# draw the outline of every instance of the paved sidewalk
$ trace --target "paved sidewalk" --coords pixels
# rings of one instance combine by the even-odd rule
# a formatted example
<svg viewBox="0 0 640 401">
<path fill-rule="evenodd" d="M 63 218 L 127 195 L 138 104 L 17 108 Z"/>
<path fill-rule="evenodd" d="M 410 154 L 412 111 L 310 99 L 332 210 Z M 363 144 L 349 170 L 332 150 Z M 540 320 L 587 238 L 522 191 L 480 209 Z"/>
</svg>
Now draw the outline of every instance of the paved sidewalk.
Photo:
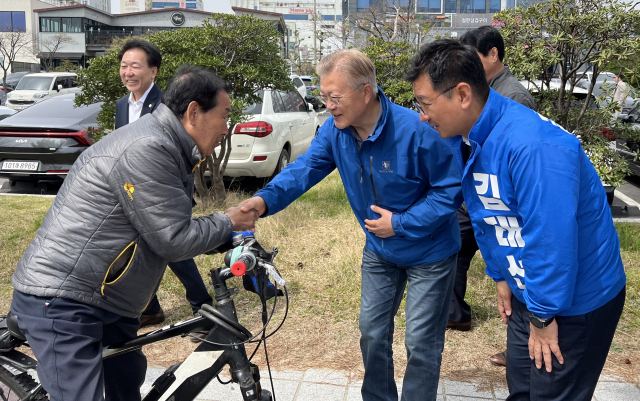
<svg viewBox="0 0 640 401">
<path fill-rule="evenodd" d="M 350 382 L 346 374 L 327 370 L 319 370 L 311 369 L 304 372 L 298 371 L 272 371 L 277 401 L 361 401 L 360 389 L 361 381 Z M 450 380 L 444 377 L 439 384 L 437 401 L 474 401 L 505 400 L 508 395 L 507 388 L 501 385 L 484 386 L 480 387 L 476 384 Z M 640 401 L 640 387 L 636 385 L 622 382 L 613 377 L 602 376 L 595 393 L 594 401 Z M 197 401 L 243 401 L 237 384 L 222 385 L 215 380 L 198 396 Z M 142 390 L 143 395 L 149 390 L 154 380 L 164 371 L 160 368 L 149 368 L 147 372 L 147 378 Z M 261 372 L 261 383 L 263 388 L 271 390 L 267 372 Z M 399 393 L 401 390 L 401 380 L 398 384 Z"/>
</svg>

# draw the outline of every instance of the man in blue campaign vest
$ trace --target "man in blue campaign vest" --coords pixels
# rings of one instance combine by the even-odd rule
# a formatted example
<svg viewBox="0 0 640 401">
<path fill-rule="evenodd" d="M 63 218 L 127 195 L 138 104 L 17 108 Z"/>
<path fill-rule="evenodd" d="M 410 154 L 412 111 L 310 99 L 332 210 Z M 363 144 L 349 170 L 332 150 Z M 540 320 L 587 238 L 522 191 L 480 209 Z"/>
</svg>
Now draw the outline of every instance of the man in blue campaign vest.
<svg viewBox="0 0 640 401">
<path fill-rule="evenodd" d="M 415 96 L 422 110 L 421 119 L 430 123 L 450 144 L 463 175 L 462 190 L 471 218 L 477 242 L 487 265 L 486 273 L 497 282 L 498 310 L 508 327 L 507 348 L 507 380 L 510 393 L 508 400 L 591 400 L 624 305 L 626 279 L 621 259 L 619 242 L 602 185 L 594 168 L 582 148 L 578 139 L 553 122 L 490 89 L 480 60 L 475 50 L 454 40 L 444 39 L 423 46 L 412 63 L 407 78 L 413 85 Z"/>
<path fill-rule="evenodd" d="M 323 99 L 332 115 L 324 124 L 308 150 L 279 174 L 271 183 L 242 205 L 245 212 L 256 210 L 260 216 L 272 215 L 283 209 L 337 168 L 353 210 L 366 235 L 366 244 L 363 251 L 360 329 L 362 336 L 360 341 L 365 371 L 362 389 L 363 401 L 383 400 L 394 401 L 398 399 L 392 354 L 394 320 L 408 280 L 405 343 L 409 355 L 402 390 L 402 401 L 436 400 L 442 350 L 456 265 L 456 254 L 460 248 L 460 234 L 455 212 L 461 203 L 459 173 L 448 145 L 427 124 L 422 124 L 417 112 L 392 104 L 376 84 L 375 68 L 370 60 L 358 50 L 340 50 L 322 59 L 317 68 Z"/>
</svg>

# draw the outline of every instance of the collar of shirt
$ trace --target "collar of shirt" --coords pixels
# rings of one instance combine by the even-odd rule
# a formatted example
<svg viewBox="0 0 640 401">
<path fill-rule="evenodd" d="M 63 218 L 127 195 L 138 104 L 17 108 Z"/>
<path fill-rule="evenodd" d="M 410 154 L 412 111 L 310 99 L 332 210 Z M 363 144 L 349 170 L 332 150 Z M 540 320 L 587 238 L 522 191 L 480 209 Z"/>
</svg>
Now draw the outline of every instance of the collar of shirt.
<svg viewBox="0 0 640 401">
<path fill-rule="evenodd" d="M 129 123 L 133 122 L 139 118 L 141 113 L 141 110 L 148 95 L 151 90 L 155 84 L 153 82 L 146 91 L 140 98 L 137 102 L 133 98 L 133 94 L 131 92 L 128 100 L 129 108 Z"/>
</svg>

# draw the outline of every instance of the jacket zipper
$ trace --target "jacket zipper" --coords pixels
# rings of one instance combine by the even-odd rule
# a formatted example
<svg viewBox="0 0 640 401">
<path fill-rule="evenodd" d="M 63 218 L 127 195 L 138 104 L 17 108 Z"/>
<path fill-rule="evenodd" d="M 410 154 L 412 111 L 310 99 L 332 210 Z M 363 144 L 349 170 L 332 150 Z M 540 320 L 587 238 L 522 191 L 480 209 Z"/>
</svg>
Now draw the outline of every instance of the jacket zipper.
<svg viewBox="0 0 640 401">
<path fill-rule="evenodd" d="M 109 285 L 113 284 L 119 280 L 126 272 L 130 266 L 132 262 L 136 252 L 138 244 L 133 240 L 116 258 L 110 265 L 107 270 L 101 286 L 101 294 L 104 298 L 105 294 L 104 293 L 105 285 Z M 130 248 L 133 244 L 134 249 L 132 254 L 127 265 L 120 275 L 114 280 L 110 282 L 106 282 L 108 276 L 111 268 L 116 261 L 124 254 L 126 250 Z"/>
<path fill-rule="evenodd" d="M 378 201 L 375 188 L 373 177 L 373 156 L 370 156 L 370 178 L 373 191 L 374 198 L 375 202 L 375 205 L 378 206 Z"/>
</svg>

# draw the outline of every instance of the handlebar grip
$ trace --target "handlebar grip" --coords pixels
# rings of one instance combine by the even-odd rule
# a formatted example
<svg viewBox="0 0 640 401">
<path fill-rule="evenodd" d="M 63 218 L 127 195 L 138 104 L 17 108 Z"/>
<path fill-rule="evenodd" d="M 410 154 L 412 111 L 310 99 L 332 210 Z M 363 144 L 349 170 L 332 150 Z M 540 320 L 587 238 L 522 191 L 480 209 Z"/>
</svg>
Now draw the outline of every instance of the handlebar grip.
<svg viewBox="0 0 640 401">
<path fill-rule="evenodd" d="M 231 271 L 234 276 L 238 277 L 242 276 L 246 273 L 247 267 L 244 261 L 240 260 L 237 260 L 231 267 Z"/>
</svg>

